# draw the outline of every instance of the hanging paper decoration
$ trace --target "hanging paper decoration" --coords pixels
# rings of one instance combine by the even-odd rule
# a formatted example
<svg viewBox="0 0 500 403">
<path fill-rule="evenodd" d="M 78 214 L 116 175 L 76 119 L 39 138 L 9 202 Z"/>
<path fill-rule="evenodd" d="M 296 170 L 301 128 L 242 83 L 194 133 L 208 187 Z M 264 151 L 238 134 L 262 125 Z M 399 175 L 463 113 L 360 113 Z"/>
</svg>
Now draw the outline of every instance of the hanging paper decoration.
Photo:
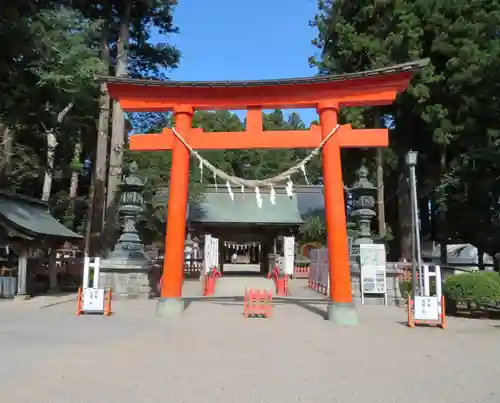
<svg viewBox="0 0 500 403">
<path fill-rule="evenodd" d="M 255 192 L 256 196 L 257 204 L 259 208 L 262 208 L 262 198 L 260 194 L 260 191 L 258 187 L 255 187 Z"/>
<path fill-rule="evenodd" d="M 203 170 L 204 164 L 202 159 L 199 160 L 200 177 L 200 182 L 203 182 Z"/>
<path fill-rule="evenodd" d="M 286 186 L 286 192 L 289 198 L 292 198 L 293 194 L 293 183 L 290 177 L 288 177 L 288 180 Z"/>
<path fill-rule="evenodd" d="M 310 184 L 308 179 L 305 167 L 305 164 L 301 164 L 300 167 L 301 170 L 304 176 L 305 180 L 308 186 Z"/>
<path fill-rule="evenodd" d="M 218 192 L 217 176 L 218 175 L 214 172 L 213 171 L 213 175 L 215 187 L 216 192 Z"/>
<path fill-rule="evenodd" d="M 232 191 L 231 186 L 229 182 L 230 181 L 226 181 L 226 186 L 228 190 L 229 196 L 230 197 L 233 202 L 234 200 L 234 195 Z"/>
<path fill-rule="evenodd" d="M 276 193 L 274 188 L 272 184 L 270 186 L 270 200 L 271 204 L 275 205 L 276 203 Z"/>
</svg>

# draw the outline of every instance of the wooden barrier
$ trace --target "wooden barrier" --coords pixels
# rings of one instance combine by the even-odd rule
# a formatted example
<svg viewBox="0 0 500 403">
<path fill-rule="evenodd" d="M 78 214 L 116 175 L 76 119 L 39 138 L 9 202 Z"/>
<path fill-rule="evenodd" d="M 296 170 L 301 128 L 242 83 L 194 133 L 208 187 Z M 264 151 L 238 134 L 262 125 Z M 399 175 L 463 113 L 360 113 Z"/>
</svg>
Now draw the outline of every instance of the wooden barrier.
<svg viewBox="0 0 500 403">
<path fill-rule="evenodd" d="M 210 296 L 214 295 L 216 283 L 217 279 L 221 277 L 221 275 L 219 271 L 214 268 L 213 268 L 205 275 L 204 280 L 204 290 L 203 295 L 206 296 Z"/>
<path fill-rule="evenodd" d="M 272 279 L 274 281 L 276 289 L 276 294 L 279 296 L 288 296 L 289 294 L 288 281 L 288 276 L 284 273 L 281 277 L 277 266 L 275 266 L 273 270 L 269 272 L 268 277 L 268 279 Z"/>
<path fill-rule="evenodd" d="M 265 290 L 260 290 L 246 289 L 244 299 L 244 312 L 243 314 L 245 318 L 252 316 L 260 316 L 268 318 L 272 316 L 272 292 Z"/>
<path fill-rule="evenodd" d="M 438 320 L 419 320 L 415 319 L 414 314 L 414 302 L 411 297 L 411 295 L 408 295 L 408 327 L 413 328 L 417 325 L 421 325 L 436 326 L 442 329 L 446 329 L 446 320 L 445 299 L 444 295 L 441 298 L 441 304 L 438 315 Z"/>
<path fill-rule="evenodd" d="M 104 316 L 112 316 L 112 291 L 110 287 L 109 290 L 88 288 L 84 290 L 81 286 L 78 290 L 76 314 L 78 316 L 85 314 L 101 314 Z M 91 301 L 85 299 L 93 299 Z"/>
<path fill-rule="evenodd" d="M 294 275 L 293 273 L 294 278 L 308 278 L 309 276 L 310 268 L 309 263 L 305 263 L 301 264 L 297 264 L 294 269 Z"/>
</svg>

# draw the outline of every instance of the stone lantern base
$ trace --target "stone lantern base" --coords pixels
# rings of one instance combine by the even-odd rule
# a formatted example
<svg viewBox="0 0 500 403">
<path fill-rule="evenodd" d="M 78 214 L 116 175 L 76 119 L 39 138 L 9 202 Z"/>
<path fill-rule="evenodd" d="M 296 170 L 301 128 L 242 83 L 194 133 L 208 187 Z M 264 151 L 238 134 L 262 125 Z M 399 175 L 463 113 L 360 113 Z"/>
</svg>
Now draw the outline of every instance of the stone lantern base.
<svg viewBox="0 0 500 403">
<path fill-rule="evenodd" d="M 147 260 L 139 259 L 135 260 L 129 259 L 117 260 L 119 259 L 101 259 L 99 285 L 102 288 L 111 288 L 113 293 L 113 299 L 149 299 L 152 295 L 152 288 L 150 283 L 150 279 Z"/>
</svg>

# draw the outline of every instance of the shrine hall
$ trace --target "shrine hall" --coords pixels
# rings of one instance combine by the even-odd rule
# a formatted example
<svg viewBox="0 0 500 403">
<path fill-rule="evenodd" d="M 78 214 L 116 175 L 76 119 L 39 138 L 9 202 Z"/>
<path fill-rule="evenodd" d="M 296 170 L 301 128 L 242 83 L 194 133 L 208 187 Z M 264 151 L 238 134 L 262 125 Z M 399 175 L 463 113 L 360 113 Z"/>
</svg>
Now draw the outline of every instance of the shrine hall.
<svg viewBox="0 0 500 403">
<path fill-rule="evenodd" d="M 301 225 L 310 215 L 324 215 L 324 204 L 323 185 L 294 185 L 291 197 L 287 193 L 285 187 L 275 187 L 275 199 L 271 198 L 270 191 L 265 189 L 261 190 L 262 202 L 261 207 L 257 202 L 255 193 L 249 190 L 242 192 L 234 189 L 232 198 L 226 186 L 207 185 L 200 194 L 192 195 L 187 210 L 187 228 L 191 238 L 202 240 L 206 233 L 219 240 L 219 269 L 224 273 L 224 266 L 238 264 L 238 274 L 249 274 L 244 267 L 250 265 L 260 265 L 259 273 L 265 275 L 273 265 L 275 257 L 283 254 L 283 237 L 295 237 Z M 166 206 L 168 199 L 168 188 L 159 188 L 156 193 L 155 204 Z M 232 258 L 235 254 L 237 263 Z"/>
</svg>

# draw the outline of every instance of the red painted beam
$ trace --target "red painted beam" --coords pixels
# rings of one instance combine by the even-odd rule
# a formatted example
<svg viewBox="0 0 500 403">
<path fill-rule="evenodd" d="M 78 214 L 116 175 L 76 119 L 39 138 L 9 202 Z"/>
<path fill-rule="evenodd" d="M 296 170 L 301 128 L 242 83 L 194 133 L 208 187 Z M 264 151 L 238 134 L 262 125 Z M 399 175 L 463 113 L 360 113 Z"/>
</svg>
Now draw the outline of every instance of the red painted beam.
<svg viewBox="0 0 500 403">
<path fill-rule="evenodd" d="M 298 131 L 269 131 L 255 130 L 243 132 L 214 132 L 206 133 L 199 129 L 193 128 L 190 133 L 180 133 L 190 146 L 196 150 L 249 149 L 297 149 L 301 148 L 312 149 L 317 148 L 321 141 L 320 127 L 313 124 L 309 130 Z M 342 147 L 346 148 L 383 147 L 388 147 L 388 129 L 354 129 L 349 125 L 342 125 L 337 132 L 329 141 L 336 142 Z M 130 150 L 137 151 L 171 150 L 175 142 L 175 136 L 171 129 L 165 129 L 161 134 L 137 134 L 129 136 Z"/>
</svg>

